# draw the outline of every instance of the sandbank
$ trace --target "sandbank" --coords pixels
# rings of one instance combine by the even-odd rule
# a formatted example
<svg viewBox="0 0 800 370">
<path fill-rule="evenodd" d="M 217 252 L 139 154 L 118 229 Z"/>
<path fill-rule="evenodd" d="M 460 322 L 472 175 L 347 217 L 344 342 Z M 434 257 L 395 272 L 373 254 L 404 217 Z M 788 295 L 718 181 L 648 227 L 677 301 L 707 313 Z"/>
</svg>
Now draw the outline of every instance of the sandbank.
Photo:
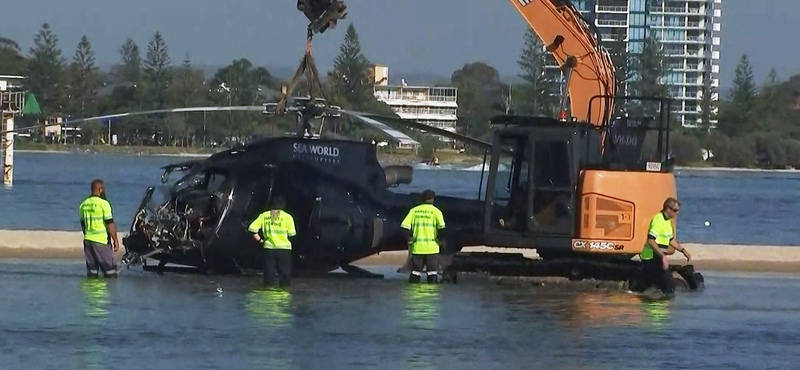
<svg viewBox="0 0 800 370">
<path fill-rule="evenodd" d="M 763 272 L 800 273 L 800 246 L 737 245 L 684 243 L 685 247 L 690 251 L 693 257 L 691 262 L 699 270 Z M 72 259 L 83 260 L 82 235 L 79 231 L 27 230 L 0 230 L 0 259 Z M 357 261 L 356 265 L 366 266 L 383 265 L 401 265 L 405 262 L 407 255 L 406 251 L 382 252 L 382 253 Z M 527 250 L 506 248 L 466 247 L 465 252 L 475 251 L 521 253 L 526 257 L 537 258 L 536 250 Z M 669 258 L 676 264 L 685 264 L 686 260 L 681 254 L 677 253 Z M 116 254 L 118 259 L 124 252 L 124 247 L 120 246 L 120 250 Z M 119 233 L 120 243 L 125 233 Z"/>
</svg>

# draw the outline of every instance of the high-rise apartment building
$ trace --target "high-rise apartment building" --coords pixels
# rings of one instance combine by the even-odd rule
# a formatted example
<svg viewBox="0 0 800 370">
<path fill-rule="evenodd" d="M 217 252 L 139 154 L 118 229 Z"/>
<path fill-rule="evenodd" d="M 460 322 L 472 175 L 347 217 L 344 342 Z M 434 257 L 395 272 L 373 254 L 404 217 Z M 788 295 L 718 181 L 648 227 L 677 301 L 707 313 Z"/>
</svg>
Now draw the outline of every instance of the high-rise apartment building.
<svg viewBox="0 0 800 370">
<path fill-rule="evenodd" d="M 652 33 L 660 44 L 665 57 L 668 71 L 662 82 L 669 86 L 670 97 L 674 99 L 673 112 L 677 114 L 678 121 L 685 127 L 694 127 L 700 122 L 702 95 L 704 91 L 710 92 L 712 101 L 718 101 L 720 50 L 721 13 L 722 0 L 573 0 L 574 5 L 592 22 L 596 25 L 602 37 L 603 43 L 610 49 L 613 42 L 617 40 L 620 34 L 624 35 L 628 53 L 632 55 L 641 53 L 644 41 Z M 549 64 L 557 74 L 559 72 L 552 59 Z"/>
</svg>

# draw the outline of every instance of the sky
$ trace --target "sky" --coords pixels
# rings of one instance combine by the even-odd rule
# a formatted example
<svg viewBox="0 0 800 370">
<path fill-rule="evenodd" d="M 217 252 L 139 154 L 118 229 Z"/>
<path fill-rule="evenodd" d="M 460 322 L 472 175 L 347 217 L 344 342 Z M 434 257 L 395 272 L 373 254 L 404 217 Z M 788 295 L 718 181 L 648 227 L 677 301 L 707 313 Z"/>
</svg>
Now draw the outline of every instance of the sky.
<svg viewBox="0 0 800 370">
<path fill-rule="evenodd" d="M 227 65 L 232 59 L 247 58 L 257 65 L 275 68 L 296 68 L 304 50 L 306 19 L 296 8 L 296 0 L 69 0 L 32 0 L 28 1 L 5 1 L 0 10 L 0 35 L 16 40 L 27 54 L 42 23 L 49 23 L 58 37 L 65 56 L 70 60 L 81 36 L 85 34 L 92 43 L 100 65 L 108 65 L 119 61 L 118 47 L 129 37 L 135 40 L 144 54 L 147 44 L 157 29 L 165 37 L 173 63 L 179 63 L 187 52 L 198 65 Z M 314 37 L 314 54 L 319 70 L 324 71 L 331 67 L 349 23 L 353 23 L 359 34 L 364 54 L 373 62 L 389 66 L 391 84 L 393 70 L 408 73 L 430 73 L 447 76 L 468 62 L 484 61 L 498 69 L 502 77 L 518 74 L 517 60 L 522 46 L 526 23 L 507 0 L 346 0 L 350 14 L 338 27 Z M 800 55 L 792 25 L 800 9 L 800 0 L 723 0 L 722 14 L 721 85 L 723 90 L 729 87 L 736 64 L 743 53 L 747 53 L 753 66 L 756 80 L 762 82 L 771 67 L 775 67 L 781 80 L 800 72 Z"/>
</svg>

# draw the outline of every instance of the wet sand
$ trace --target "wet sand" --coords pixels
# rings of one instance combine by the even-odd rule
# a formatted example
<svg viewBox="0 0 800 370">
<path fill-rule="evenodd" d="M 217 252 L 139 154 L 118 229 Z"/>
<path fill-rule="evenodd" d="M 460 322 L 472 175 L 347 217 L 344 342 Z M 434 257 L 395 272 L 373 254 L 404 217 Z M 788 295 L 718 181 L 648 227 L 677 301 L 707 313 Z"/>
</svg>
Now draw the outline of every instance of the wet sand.
<svg viewBox="0 0 800 370">
<path fill-rule="evenodd" d="M 800 273 L 800 247 L 796 246 L 727 245 L 717 244 L 703 244 L 683 243 L 693 256 L 691 263 L 701 270 L 763 272 L 777 272 Z M 80 232 L 40 230 L 0 230 L 0 259 L 16 258 L 35 259 L 83 259 L 82 236 Z M 401 250 L 400 252 L 384 252 L 358 261 L 354 264 L 363 266 L 376 265 L 402 265 L 405 261 L 407 253 Z M 476 247 L 464 248 L 464 251 L 491 251 L 510 253 L 521 253 L 527 257 L 537 258 L 535 251 L 529 250 Z M 669 258 L 676 264 L 685 264 L 686 260 L 681 254 L 677 253 Z M 117 258 L 121 257 L 125 247 L 120 246 L 120 251 L 116 253 Z M 119 233 L 120 243 L 125 233 Z"/>
</svg>

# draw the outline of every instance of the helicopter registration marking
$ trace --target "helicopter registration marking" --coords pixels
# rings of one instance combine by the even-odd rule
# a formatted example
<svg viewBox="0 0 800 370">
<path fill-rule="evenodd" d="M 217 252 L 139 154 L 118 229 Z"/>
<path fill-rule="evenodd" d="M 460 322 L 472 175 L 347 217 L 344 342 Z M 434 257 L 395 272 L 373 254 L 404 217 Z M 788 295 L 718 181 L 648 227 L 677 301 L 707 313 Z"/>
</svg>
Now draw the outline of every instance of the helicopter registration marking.
<svg viewBox="0 0 800 370">
<path fill-rule="evenodd" d="M 593 240 L 573 239 L 572 244 L 573 250 L 586 250 L 609 251 L 616 251 L 624 249 L 624 245 L 619 245 L 613 242 L 604 241 L 598 240 Z"/>
</svg>

